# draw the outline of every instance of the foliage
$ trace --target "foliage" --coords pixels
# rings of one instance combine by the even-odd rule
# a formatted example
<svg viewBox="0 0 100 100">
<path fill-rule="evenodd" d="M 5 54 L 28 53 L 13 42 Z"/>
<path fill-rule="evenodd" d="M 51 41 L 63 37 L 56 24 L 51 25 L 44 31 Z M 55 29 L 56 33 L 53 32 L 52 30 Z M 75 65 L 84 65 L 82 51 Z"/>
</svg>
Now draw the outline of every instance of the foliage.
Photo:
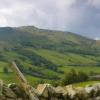
<svg viewBox="0 0 100 100">
<path fill-rule="evenodd" d="M 3 67 L 5 68 L 3 70 L 5 74 L 9 74 L 7 73 L 9 72 L 7 67 Z"/>
<path fill-rule="evenodd" d="M 73 69 L 68 73 L 67 73 L 61 83 L 62 85 L 66 85 L 74 83 L 83 82 L 88 80 L 88 75 L 86 73 L 79 71 L 81 72 L 77 72 Z"/>
</svg>

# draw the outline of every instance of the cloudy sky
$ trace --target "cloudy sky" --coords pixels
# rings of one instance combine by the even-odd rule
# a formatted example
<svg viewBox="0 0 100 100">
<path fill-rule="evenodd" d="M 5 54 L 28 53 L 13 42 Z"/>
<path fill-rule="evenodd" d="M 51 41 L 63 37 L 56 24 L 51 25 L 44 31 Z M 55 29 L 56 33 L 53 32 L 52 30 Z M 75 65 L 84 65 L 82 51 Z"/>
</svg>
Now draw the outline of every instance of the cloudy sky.
<svg viewBox="0 0 100 100">
<path fill-rule="evenodd" d="M 33 25 L 42 28 L 58 30 L 64 30 L 73 32 L 86 36 L 93 38 L 98 39 L 100 38 L 100 0 L 0 0 L 0 26 L 18 26 L 29 25 Z"/>
</svg>

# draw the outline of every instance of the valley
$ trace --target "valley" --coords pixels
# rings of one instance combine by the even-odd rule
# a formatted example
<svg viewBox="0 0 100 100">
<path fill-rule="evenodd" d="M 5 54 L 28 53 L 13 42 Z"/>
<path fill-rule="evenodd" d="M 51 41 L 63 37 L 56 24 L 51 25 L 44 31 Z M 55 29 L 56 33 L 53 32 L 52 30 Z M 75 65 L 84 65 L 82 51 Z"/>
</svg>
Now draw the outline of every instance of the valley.
<svg viewBox="0 0 100 100">
<path fill-rule="evenodd" d="M 56 79 L 57 80 L 62 79 L 66 73 L 70 71 L 71 69 L 75 69 L 77 71 L 82 71 L 88 74 L 93 73 L 99 74 L 100 72 L 100 44 L 99 40 L 93 40 L 79 35 L 74 33 L 69 32 L 55 31 L 40 29 L 37 28 L 33 26 L 24 26 L 22 27 L 1 27 L 0 30 L 0 78 L 4 80 L 8 83 L 11 82 L 15 82 L 14 74 L 10 68 L 10 64 L 12 61 L 16 61 L 16 63 L 21 71 L 24 73 L 32 85 L 36 84 L 39 82 L 43 81 L 51 83 L 52 82 Z"/>
</svg>

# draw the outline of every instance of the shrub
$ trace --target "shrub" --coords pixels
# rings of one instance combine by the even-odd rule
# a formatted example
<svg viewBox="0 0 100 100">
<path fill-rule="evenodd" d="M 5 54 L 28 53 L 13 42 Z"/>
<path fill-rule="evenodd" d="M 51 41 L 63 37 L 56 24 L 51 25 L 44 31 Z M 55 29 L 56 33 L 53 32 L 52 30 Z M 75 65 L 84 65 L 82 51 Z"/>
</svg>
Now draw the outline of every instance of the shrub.
<svg viewBox="0 0 100 100">
<path fill-rule="evenodd" d="M 71 69 L 71 71 L 69 73 L 65 74 L 64 78 L 61 80 L 61 85 L 66 85 L 79 82 L 87 81 L 88 79 L 88 75 L 85 73 L 81 71 L 77 72 L 73 69 Z"/>
<path fill-rule="evenodd" d="M 9 74 L 7 73 L 9 72 L 7 67 L 4 67 L 3 71 L 5 74 Z"/>
</svg>

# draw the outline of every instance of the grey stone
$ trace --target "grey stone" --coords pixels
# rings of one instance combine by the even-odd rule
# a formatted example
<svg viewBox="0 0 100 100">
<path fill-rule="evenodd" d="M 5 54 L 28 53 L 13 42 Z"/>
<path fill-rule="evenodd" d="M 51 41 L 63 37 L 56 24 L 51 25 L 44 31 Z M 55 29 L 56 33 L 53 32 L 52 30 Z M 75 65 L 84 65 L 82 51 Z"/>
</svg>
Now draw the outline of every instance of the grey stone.
<svg viewBox="0 0 100 100">
<path fill-rule="evenodd" d="M 13 98 L 17 98 L 16 94 L 9 88 L 5 85 L 3 85 L 3 95 L 7 96 L 5 97 Z"/>
</svg>

